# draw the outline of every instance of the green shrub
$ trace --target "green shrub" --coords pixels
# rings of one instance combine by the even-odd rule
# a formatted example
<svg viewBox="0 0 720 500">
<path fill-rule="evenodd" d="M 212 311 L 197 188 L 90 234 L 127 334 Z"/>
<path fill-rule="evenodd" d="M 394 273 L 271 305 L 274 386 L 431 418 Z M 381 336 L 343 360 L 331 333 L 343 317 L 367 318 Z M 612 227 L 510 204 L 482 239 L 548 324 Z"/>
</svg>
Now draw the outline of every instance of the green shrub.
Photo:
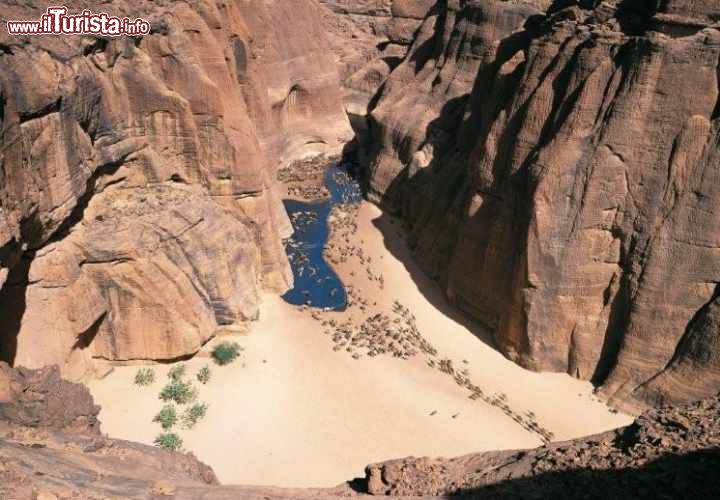
<svg viewBox="0 0 720 500">
<path fill-rule="evenodd" d="M 184 413 L 182 419 L 184 425 L 186 429 L 192 429 L 198 422 L 200 420 L 205 417 L 206 413 L 207 413 L 208 405 L 203 403 L 197 403 L 192 406 L 187 408 Z"/>
<path fill-rule="evenodd" d="M 175 425 L 177 421 L 177 414 L 175 406 L 171 404 L 166 404 L 158 414 L 154 417 L 153 422 L 157 422 L 161 424 L 162 428 L 167 431 Z"/>
<path fill-rule="evenodd" d="M 177 380 L 171 380 L 162 390 L 159 395 L 160 399 L 166 402 L 173 401 L 179 405 L 183 405 L 195 400 L 197 393 L 190 383 Z"/>
<path fill-rule="evenodd" d="M 176 451 L 182 449 L 183 442 L 179 435 L 175 433 L 169 432 L 165 432 L 160 434 L 156 437 L 154 441 L 155 445 L 168 450 L 172 451 Z"/>
<path fill-rule="evenodd" d="M 155 371 L 151 368 L 143 368 L 138 370 L 136 374 L 135 373 L 134 383 L 139 386 L 145 387 L 153 384 L 155 380 Z"/>
<path fill-rule="evenodd" d="M 208 365 L 201 367 L 196 376 L 197 380 L 204 385 L 208 383 L 211 377 L 211 371 Z"/>
<path fill-rule="evenodd" d="M 215 347 L 212 352 L 212 355 L 215 361 L 220 365 L 226 365 L 234 361 L 239 357 L 241 352 L 243 349 L 240 345 L 234 342 L 223 342 Z"/>
<path fill-rule="evenodd" d="M 169 378 L 174 381 L 180 381 L 184 376 L 186 371 L 186 367 L 183 363 L 179 365 L 176 365 L 171 368 L 168 373 Z"/>
</svg>

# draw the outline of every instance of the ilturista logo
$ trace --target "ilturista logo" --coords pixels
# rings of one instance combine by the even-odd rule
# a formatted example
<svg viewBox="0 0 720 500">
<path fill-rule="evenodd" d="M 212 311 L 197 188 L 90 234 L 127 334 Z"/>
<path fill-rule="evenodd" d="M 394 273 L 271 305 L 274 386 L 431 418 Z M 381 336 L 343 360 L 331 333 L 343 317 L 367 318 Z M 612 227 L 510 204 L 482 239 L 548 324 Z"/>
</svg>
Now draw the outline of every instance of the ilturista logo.
<svg viewBox="0 0 720 500">
<path fill-rule="evenodd" d="M 50 34 L 65 35 L 86 35 L 129 36 L 144 35 L 150 33 L 150 23 L 140 18 L 134 19 L 117 17 L 104 13 L 94 13 L 89 10 L 83 10 L 80 14 L 69 15 L 67 7 L 62 6 L 48 7 L 46 12 L 36 21 L 7 21 L 8 33 L 12 35 L 46 35 Z"/>
</svg>

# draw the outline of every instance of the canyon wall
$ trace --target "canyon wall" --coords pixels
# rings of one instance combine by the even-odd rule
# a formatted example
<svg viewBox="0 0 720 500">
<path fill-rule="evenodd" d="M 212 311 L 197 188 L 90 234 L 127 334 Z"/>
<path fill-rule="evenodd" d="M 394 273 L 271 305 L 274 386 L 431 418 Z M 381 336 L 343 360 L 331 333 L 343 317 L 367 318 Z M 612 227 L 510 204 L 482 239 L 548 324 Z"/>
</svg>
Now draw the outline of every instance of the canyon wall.
<svg viewBox="0 0 720 500">
<path fill-rule="evenodd" d="M 292 277 L 282 243 L 292 230 L 275 188 L 275 167 L 301 155 L 338 151 L 352 134 L 343 108 L 336 63 L 318 21 L 321 7 L 312 0 L 261 2 L 199 0 L 190 2 L 103 2 L 101 11 L 150 20 L 151 34 L 141 37 L 98 38 L 73 36 L 17 37 L 0 34 L 0 358 L 19 366 L 40 367 L 57 363 L 65 376 L 78 379 L 92 372 L 94 358 L 171 360 L 194 353 L 221 327 L 257 318 L 261 291 L 283 292 L 291 285 Z M 4 19 L 39 19 L 47 4 L 3 5 Z M 99 7 L 92 2 L 75 1 L 67 5 L 71 12 Z"/>
<path fill-rule="evenodd" d="M 629 409 L 708 396 L 720 390 L 720 368 L 717 284 L 720 280 L 719 195 L 720 136 L 718 125 L 720 36 L 718 7 L 712 2 L 648 2 L 636 0 L 583 2 L 501 1 L 441 1 L 424 21 L 404 61 L 380 84 L 360 153 L 369 168 L 368 191 L 370 198 L 404 217 L 418 260 L 442 285 L 451 301 L 493 332 L 499 348 L 511 359 L 533 370 L 563 371 L 597 383 L 613 404 Z"/>
<path fill-rule="evenodd" d="M 281 242 L 291 229 L 273 184 L 275 167 L 301 155 L 338 151 L 351 137 L 347 116 L 354 125 L 360 159 L 369 165 L 368 197 L 405 218 L 418 261 L 445 289 L 450 300 L 494 333 L 499 348 L 512 359 L 534 370 L 566 371 L 599 384 L 614 403 L 629 408 L 702 397 L 720 386 L 718 274 L 717 204 L 719 8 L 711 2 L 496 0 L 324 0 L 259 2 L 201 0 L 102 4 L 105 11 L 151 20 L 152 34 L 139 38 L 0 37 L 0 358 L 33 368 L 58 363 L 67 377 L 79 378 L 93 371 L 93 358 L 170 360 L 193 354 L 220 328 L 256 318 L 261 291 L 283 292 L 292 280 Z M 37 19 L 47 4 L 6 5 L 7 18 Z M 92 2 L 76 1 L 69 9 L 96 8 Z"/>
<path fill-rule="evenodd" d="M 367 130 L 367 115 L 380 87 L 390 74 L 404 59 L 417 31 L 430 11 L 436 8 L 436 0 L 319 0 L 328 9 L 323 17 L 323 23 L 328 34 L 330 45 L 337 58 L 344 96 L 345 108 L 356 132 L 363 133 Z"/>
</svg>

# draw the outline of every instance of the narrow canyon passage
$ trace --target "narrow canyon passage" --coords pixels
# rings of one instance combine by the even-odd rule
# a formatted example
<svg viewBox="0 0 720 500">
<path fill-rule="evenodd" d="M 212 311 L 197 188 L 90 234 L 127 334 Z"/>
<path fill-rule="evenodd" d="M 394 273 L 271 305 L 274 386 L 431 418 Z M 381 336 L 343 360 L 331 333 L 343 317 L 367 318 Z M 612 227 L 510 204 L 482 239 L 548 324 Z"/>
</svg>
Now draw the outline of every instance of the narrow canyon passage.
<svg viewBox="0 0 720 500">
<path fill-rule="evenodd" d="M 199 388 L 199 399 L 209 404 L 208 416 L 192 431 L 180 431 L 186 448 L 214 469 L 222 483 L 308 487 L 328 487 L 362 475 L 367 463 L 403 456 L 454 456 L 485 450 L 527 448 L 542 445 L 542 436 L 514 420 L 532 421 L 553 434 L 553 440 L 568 439 L 612 429 L 630 423 L 631 417 L 614 413 L 592 395 L 592 385 L 563 374 L 533 373 L 514 365 L 466 327 L 464 320 L 451 313 L 440 290 L 417 268 L 404 241 L 401 226 L 375 206 L 363 201 L 356 210 L 330 216 L 357 219 L 336 227 L 330 240 L 334 248 L 344 245 L 363 255 L 363 262 L 372 262 L 371 273 L 353 257 L 336 264 L 336 272 L 359 306 L 333 312 L 292 305 L 277 296 L 263 296 L 259 322 L 253 323 L 247 335 L 234 338 L 245 348 L 243 361 L 224 367 L 213 367 L 213 382 Z M 96 402 L 102 406 L 100 417 L 104 431 L 113 437 L 151 444 L 160 427 L 151 421 L 163 405 L 156 395 L 164 383 L 169 366 L 158 366 L 155 385 L 142 389 L 132 384 L 137 367 L 117 367 L 107 378 L 89 384 Z M 379 314 L 391 317 L 398 302 L 412 312 L 420 336 L 437 350 L 437 356 L 415 355 L 405 359 L 385 353 L 369 356 L 339 348 L 327 324 L 344 325 L 356 332 L 366 318 Z M 440 361 L 447 361 L 482 390 L 485 399 L 479 399 L 440 368 Z M 187 362 L 191 374 L 209 362 L 201 356 Z M 431 368 L 430 358 L 439 360 Z"/>
<path fill-rule="evenodd" d="M 51 7 L 45 1 L 0 1 L 8 29 L 0 29 L 0 500 L 127 499 L 347 498 L 356 496 L 568 499 L 715 498 L 720 486 L 720 360 L 720 0 L 82 0 Z M 131 21 L 144 25 L 142 34 L 90 30 L 72 34 L 39 29 L 52 19 Z"/>
</svg>

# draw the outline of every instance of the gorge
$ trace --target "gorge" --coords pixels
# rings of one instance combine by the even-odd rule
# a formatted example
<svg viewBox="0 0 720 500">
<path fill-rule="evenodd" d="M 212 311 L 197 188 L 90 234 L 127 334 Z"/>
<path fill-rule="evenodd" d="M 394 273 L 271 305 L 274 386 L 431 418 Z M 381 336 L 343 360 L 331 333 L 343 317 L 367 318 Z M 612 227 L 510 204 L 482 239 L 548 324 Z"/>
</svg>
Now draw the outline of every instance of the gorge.
<svg viewBox="0 0 720 500">
<path fill-rule="evenodd" d="M 559 497 L 581 491 L 600 499 L 612 482 L 619 495 L 662 476 L 662 459 L 689 473 L 666 488 L 710 488 L 718 458 L 717 395 L 720 391 L 719 218 L 720 7 L 710 0 L 208 0 L 140 2 L 71 0 L 69 10 L 92 9 L 149 20 L 152 32 L 143 37 L 15 36 L 0 32 L 0 352 L 0 426 L 0 497 L 33 498 L 46 491 L 58 498 L 153 497 L 199 498 L 468 494 L 492 499 L 529 490 Z M 199 392 L 209 403 L 208 419 L 184 438 L 194 456 L 152 448 L 157 395 L 131 385 L 138 366 L 151 366 L 163 377 L 180 361 L 194 371 L 208 362 L 211 350 L 227 338 L 243 345 L 242 363 L 214 370 L 212 383 Z M 323 168 L 335 157 L 351 163 L 367 201 L 328 207 L 328 242 L 318 259 L 327 263 L 333 301 L 319 304 L 291 291 L 304 277 L 297 263 L 298 220 L 287 216 L 307 209 L 304 197 L 323 199 L 322 181 L 282 176 L 314 161 Z M 37 18 L 48 3 L 3 1 L 3 20 Z M 620 483 L 604 475 L 552 481 L 552 475 L 579 470 L 639 472 Z M 367 466 L 365 479 L 353 482 L 367 464 L 404 456 L 463 456 L 456 459 L 407 459 Z M 272 484 L 293 489 L 217 486 L 223 484 Z"/>
</svg>

